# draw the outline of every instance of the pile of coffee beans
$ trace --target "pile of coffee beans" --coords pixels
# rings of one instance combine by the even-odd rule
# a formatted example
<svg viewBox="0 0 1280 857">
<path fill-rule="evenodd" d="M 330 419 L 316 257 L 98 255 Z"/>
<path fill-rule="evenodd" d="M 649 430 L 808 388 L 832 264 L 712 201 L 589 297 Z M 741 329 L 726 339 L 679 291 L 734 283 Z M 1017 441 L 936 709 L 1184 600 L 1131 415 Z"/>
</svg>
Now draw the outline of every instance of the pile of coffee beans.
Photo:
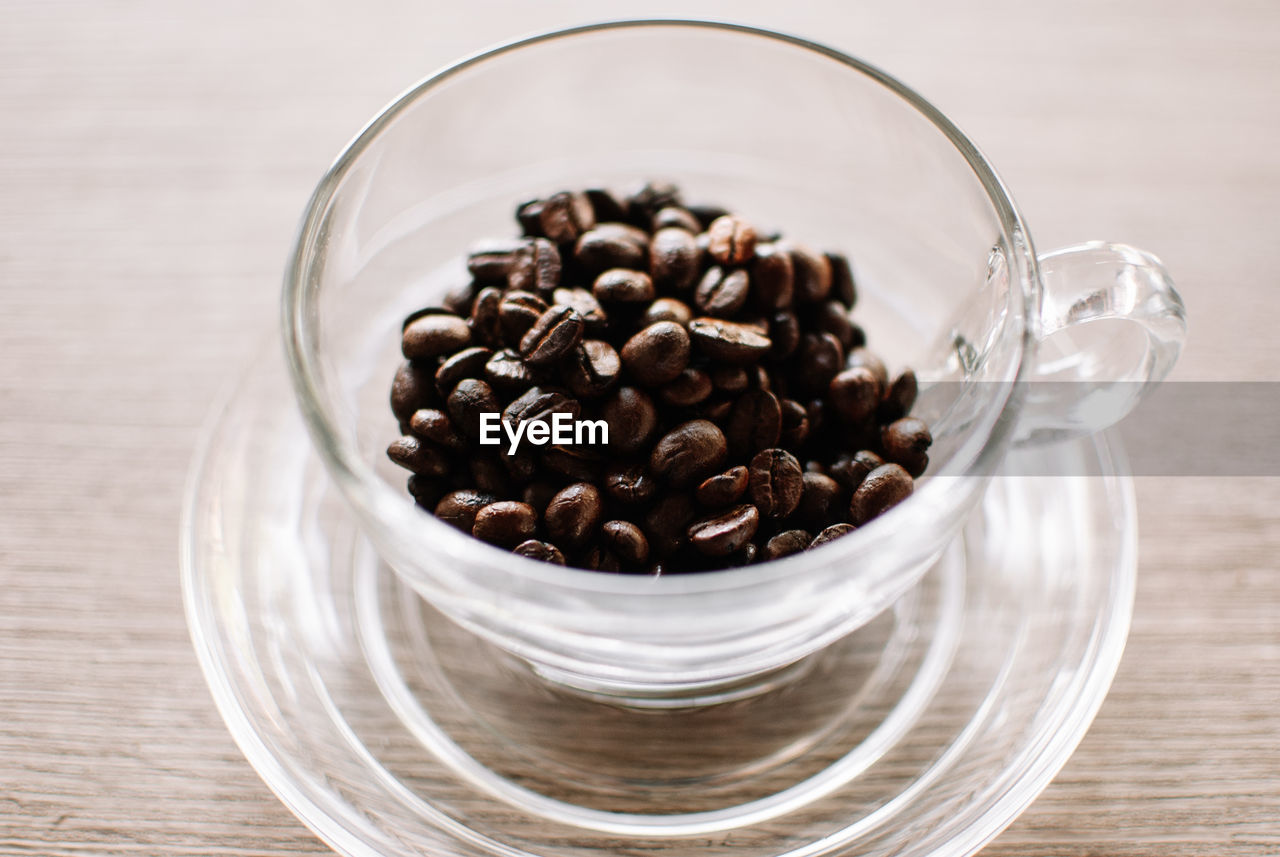
<svg viewBox="0 0 1280 857">
<path fill-rule="evenodd" d="M 559 192 L 517 207 L 521 237 L 478 245 L 467 260 L 471 281 L 437 306 L 415 312 L 403 322 L 403 362 L 394 379 L 390 402 L 402 435 L 387 449 L 391 460 L 412 472 L 408 488 L 418 504 L 457 529 L 527 557 L 601 571 L 657 575 L 742 566 L 812 549 L 852 531 L 908 497 L 928 464 L 929 428 L 909 413 L 918 391 L 911 369 L 891 379 L 883 362 L 865 347 L 865 333 L 851 317 L 857 291 L 848 259 L 757 231 L 749 221 L 714 206 L 686 205 L 670 183 L 650 183 L 624 196 L 601 189 Z M 607 445 L 598 430 L 556 435 L 551 426 L 561 423 L 607 428 Z"/>
</svg>

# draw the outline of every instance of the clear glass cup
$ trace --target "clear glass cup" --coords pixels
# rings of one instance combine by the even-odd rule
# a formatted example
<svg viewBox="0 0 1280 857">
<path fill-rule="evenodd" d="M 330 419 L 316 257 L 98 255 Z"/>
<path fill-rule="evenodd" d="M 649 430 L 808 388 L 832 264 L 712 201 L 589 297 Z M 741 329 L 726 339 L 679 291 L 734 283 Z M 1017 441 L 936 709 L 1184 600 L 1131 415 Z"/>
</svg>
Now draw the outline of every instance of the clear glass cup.
<svg viewBox="0 0 1280 857">
<path fill-rule="evenodd" d="M 376 117 L 341 154 L 311 198 L 285 279 L 284 329 L 291 374 L 302 412 L 328 470 L 372 544 L 403 580 L 446 615 L 565 686 L 643 706 L 724 700 L 758 686 L 874 617 L 915 583 L 957 533 L 1011 442 L 1035 443 L 1098 430 L 1120 418 L 1174 364 L 1185 330 L 1182 304 L 1157 259 L 1124 245 L 1088 244 L 1039 257 L 1009 194 L 973 144 L 939 111 L 893 78 L 837 51 L 795 38 L 735 25 L 680 20 L 599 24 L 536 37 L 468 58 L 416 85 Z M 929 472 L 908 502 L 820 550 L 741 569 L 650 578 L 561 568 L 514 556 L 456 531 L 415 507 L 384 451 L 396 430 L 386 402 L 404 316 L 465 281 L 464 250 L 478 238 L 514 234 L 513 207 L 522 200 L 567 187 L 622 187 L 647 178 L 673 179 L 690 199 L 724 203 L 760 225 L 850 256 L 860 285 L 856 316 L 891 367 L 913 367 L 923 382 L 915 413 L 930 423 L 935 438 Z M 1087 335 L 1085 324 L 1121 323 L 1101 337 Z"/>
</svg>

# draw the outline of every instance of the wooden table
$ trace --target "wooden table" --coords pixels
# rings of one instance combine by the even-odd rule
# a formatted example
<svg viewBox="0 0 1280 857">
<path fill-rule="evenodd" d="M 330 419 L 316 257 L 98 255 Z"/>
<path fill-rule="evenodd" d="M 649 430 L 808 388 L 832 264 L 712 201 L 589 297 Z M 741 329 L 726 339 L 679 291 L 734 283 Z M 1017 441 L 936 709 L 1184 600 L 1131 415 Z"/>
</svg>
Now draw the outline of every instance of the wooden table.
<svg viewBox="0 0 1280 857">
<path fill-rule="evenodd" d="M 408 83 L 455 55 L 524 31 L 604 16 L 664 12 L 738 17 L 821 37 L 893 70 L 944 108 L 986 149 L 1016 193 L 1043 249 L 1096 236 L 1131 242 L 1161 255 L 1178 277 L 1193 323 L 1180 380 L 1275 380 L 1280 297 L 1280 7 L 1265 2 L 1028 4 L 1015 2 L 874 4 L 610 3 L 217 2 L 180 4 L 146 0 L 12 0 L 0 9 L 0 599 L 0 854 L 275 855 L 326 851 L 271 795 L 238 752 L 215 712 L 187 640 L 176 577 L 178 500 L 195 437 L 213 393 L 275 318 L 279 274 L 303 202 L 326 164 L 362 122 Z M 1082 747 L 1042 798 L 985 852 L 997 855 L 1212 855 L 1280 853 L 1280 480 L 1185 478 L 1140 479 L 1141 574 L 1131 643 L 1111 695 Z"/>
</svg>

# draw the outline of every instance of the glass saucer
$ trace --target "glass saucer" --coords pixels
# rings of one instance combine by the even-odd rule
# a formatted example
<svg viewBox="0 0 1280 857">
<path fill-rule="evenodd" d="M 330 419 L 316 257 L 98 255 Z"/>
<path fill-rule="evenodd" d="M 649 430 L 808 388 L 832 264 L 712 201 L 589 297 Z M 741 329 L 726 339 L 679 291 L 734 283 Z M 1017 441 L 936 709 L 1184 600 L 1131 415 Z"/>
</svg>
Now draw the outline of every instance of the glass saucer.
<svg viewBox="0 0 1280 857">
<path fill-rule="evenodd" d="M 215 414 L 193 467 L 182 532 L 182 571 L 186 608 L 195 648 L 219 709 L 249 762 L 288 807 L 335 850 L 347 855 L 581 855 L 657 853 L 742 856 L 971 855 L 1003 829 L 1046 787 L 1081 739 L 1108 689 L 1124 644 L 1134 595 L 1136 527 L 1131 484 L 1117 444 L 1102 437 L 1013 454 L 1011 472 L 1089 473 L 1093 476 L 1001 476 L 993 479 L 978 512 L 923 581 L 870 624 L 777 676 L 770 688 L 713 706 L 663 711 L 614 707 L 560 688 L 442 617 L 401 583 L 374 554 L 345 512 L 308 442 L 274 341 Z"/>
</svg>

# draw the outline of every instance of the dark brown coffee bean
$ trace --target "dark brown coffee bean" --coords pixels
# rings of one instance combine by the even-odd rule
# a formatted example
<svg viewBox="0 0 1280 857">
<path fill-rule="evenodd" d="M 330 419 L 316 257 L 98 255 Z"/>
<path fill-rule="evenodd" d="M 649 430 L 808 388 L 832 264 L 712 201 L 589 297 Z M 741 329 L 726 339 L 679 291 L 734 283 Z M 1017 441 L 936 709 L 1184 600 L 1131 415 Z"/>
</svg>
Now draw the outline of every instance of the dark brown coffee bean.
<svg viewBox="0 0 1280 857">
<path fill-rule="evenodd" d="M 434 477 L 427 477 L 414 474 L 407 479 L 407 489 L 419 507 L 430 512 L 435 508 L 439 501 L 448 491 L 450 486 L 446 480 Z"/>
<path fill-rule="evenodd" d="M 516 218 L 521 227 L 522 235 L 529 237 L 543 236 L 540 217 L 544 201 L 536 199 L 517 205 Z"/>
<path fill-rule="evenodd" d="M 725 431 L 730 456 L 736 460 L 744 460 L 752 456 L 758 451 L 776 446 L 779 441 L 782 422 L 781 408 L 777 397 L 767 390 L 755 389 L 741 394 L 733 404 L 729 414 Z"/>
<path fill-rule="evenodd" d="M 856 348 L 849 352 L 845 359 L 845 369 L 864 367 L 870 370 L 876 377 L 882 390 L 888 386 L 889 380 L 887 369 L 883 361 L 871 351 L 865 348 Z"/>
<path fill-rule="evenodd" d="M 506 423 L 512 431 L 518 430 L 518 424 L 526 422 L 543 422 L 550 428 L 553 424 L 553 418 L 556 413 L 566 413 L 575 421 L 581 413 L 580 403 L 557 390 L 535 386 L 530 388 L 509 404 L 502 412 L 502 422 Z"/>
<path fill-rule="evenodd" d="M 533 559 L 563 566 L 567 563 L 563 554 L 555 545 L 534 539 L 530 539 L 522 542 L 512 549 L 513 553 Z"/>
<path fill-rule="evenodd" d="M 542 234 L 559 245 L 575 242 L 581 234 L 591 229 L 595 224 L 595 217 L 591 203 L 584 193 L 563 191 L 552 195 L 544 201 L 538 215 Z"/>
<path fill-rule="evenodd" d="M 793 354 L 800 343 L 802 333 L 799 320 L 794 312 L 784 310 L 774 314 L 770 320 L 768 335 L 772 342 L 771 355 L 775 358 L 781 360 Z"/>
<path fill-rule="evenodd" d="M 630 504 L 646 503 L 656 495 L 659 485 L 656 479 L 650 474 L 645 466 L 640 464 L 616 465 L 606 470 L 604 478 L 604 490 L 609 497 L 621 503 Z"/>
<path fill-rule="evenodd" d="M 848 309 L 853 309 L 856 303 L 857 297 L 856 282 L 848 258 L 841 254 L 828 252 L 824 254 L 832 271 L 832 282 L 831 295 Z"/>
<path fill-rule="evenodd" d="M 688 334 L 694 345 L 711 360 L 737 365 L 748 365 L 754 363 L 767 354 L 771 346 L 771 340 L 747 325 L 711 318 L 697 318 L 688 323 Z"/>
<path fill-rule="evenodd" d="M 717 219 L 728 214 L 728 210 L 720 206 L 707 204 L 698 204 L 686 206 L 687 210 L 697 218 L 701 226 L 705 230 L 713 222 Z"/>
<path fill-rule="evenodd" d="M 832 288 L 832 271 L 830 261 L 824 256 L 803 245 L 794 244 L 789 247 L 794 270 L 794 300 L 798 303 L 817 303 L 826 299 Z"/>
<path fill-rule="evenodd" d="M 654 285 L 649 275 L 643 272 L 621 268 L 614 268 L 605 271 L 596 278 L 593 287 L 593 295 L 604 304 L 619 303 L 635 304 L 653 301 L 655 294 Z"/>
<path fill-rule="evenodd" d="M 411 435 L 406 435 L 392 442 L 387 449 L 388 457 L 396 464 L 418 475 L 430 477 L 441 477 L 449 472 L 449 459 L 442 450 Z"/>
<path fill-rule="evenodd" d="M 785 517 L 793 512 L 799 503 L 803 492 L 803 471 L 798 460 L 789 452 L 780 448 L 761 450 L 752 458 L 749 468 L 749 480 L 748 495 L 764 516 L 777 519 Z"/>
<path fill-rule="evenodd" d="M 566 359 L 563 372 L 566 383 L 575 396 L 582 398 L 593 398 L 604 395 L 618 382 L 621 370 L 621 360 L 614 347 L 602 340 L 589 339 L 583 341 Z"/>
<path fill-rule="evenodd" d="M 585 233 L 577 240 L 574 251 L 574 259 L 585 273 L 594 275 L 611 268 L 642 269 L 646 267 L 649 254 L 650 237 L 641 229 L 623 223 L 603 223 Z"/>
<path fill-rule="evenodd" d="M 838 523 L 830 526 L 821 531 L 813 540 L 809 547 L 810 549 L 817 548 L 832 541 L 855 531 L 856 527 L 847 523 Z"/>
<path fill-rule="evenodd" d="M 440 405 L 440 397 L 434 386 L 434 371 L 423 365 L 417 365 L 405 360 L 398 368 L 395 374 L 390 395 L 390 403 L 393 414 L 400 423 L 407 424 L 416 410 Z"/>
<path fill-rule="evenodd" d="M 624 203 L 630 220 L 640 226 L 647 228 L 656 212 L 666 207 L 682 205 L 680 192 L 677 186 L 672 183 L 664 181 L 650 181 L 633 189 L 626 195 Z"/>
<path fill-rule="evenodd" d="M 475 537 L 495 545 L 509 548 L 534 537 L 536 529 L 537 516 L 534 510 L 526 504 L 516 501 L 497 501 L 481 508 L 476 515 L 472 531 Z"/>
<path fill-rule="evenodd" d="M 847 424 L 856 426 L 868 422 L 874 417 L 881 400 L 881 389 L 878 380 L 870 370 L 864 367 L 843 370 L 831 380 L 828 390 L 828 402 L 838 417 Z"/>
<path fill-rule="evenodd" d="M 682 229 L 694 235 L 703 231 L 702 225 L 694 215 L 684 208 L 676 206 L 668 206 L 658 211 L 653 217 L 651 225 L 651 231 L 656 232 L 666 228 L 675 228 Z"/>
<path fill-rule="evenodd" d="M 437 391 L 446 396 L 461 380 L 468 378 L 483 378 L 484 367 L 494 352 L 488 348 L 474 346 L 457 352 L 444 361 L 436 372 L 435 379 Z"/>
<path fill-rule="evenodd" d="M 656 387 L 673 381 L 688 366 L 690 355 L 690 335 L 682 326 L 673 322 L 658 322 L 644 328 L 629 339 L 621 350 L 621 358 L 630 375 L 640 384 L 650 387 Z"/>
<path fill-rule="evenodd" d="M 803 447 L 810 434 L 810 425 L 807 412 L 803 405 L 792 399 L 781 399 L 780 403 L 781 415 L 781 431 L 778 443 L 785 448 L 796 449 Z"/>
<path fill-rule="evenodd" d="M 609 447 L 619 453 L 634 453 L 646 449 L 658 426 L 658 414 L 652 399 L 643 391 L 635 387 L 625 386 L 618 389 L 604 404 L 601 413 L 609 428 Z"/>
<path fill-rule="evenodd" d="M 500 404 L 491 387 L 484 381 L 473 379 L 463 379 L 447 397 L 447 409 L 455 427 L 469 438 L 478 438 L 480 434 L 480 416 L 485 413 L 495 413 L 501 410 Z"/>
<path fill-rule="evenodd" d="M 576 482 L 588 482 L 595 483 L 601 480 L 605 465 L 604 460 L 599 451 L 591 447 L 554 445 L 549 447 L 542 456 L 542 464 L 550 472 Z"/>
<path fill-rule="evenodd" d="M 687 535 L 690 542 L 696 550 L 704 555 L 722 557 L 738 551 L 751 540 L 759 526 L 760 515 L 755 505 L 743 504 L 721 513 L 697 520 L 688 527 Z"/>
<path fill-rule="evenodd" d="M 699 503 L 713 508 L 717 508 L 735 503 L 742 497 L 748 487 L 749 477 L 749 469 L 745 466 L 739 465 L 705 479 L 696 489 L 695 496 Z"/>
<path fill-rule="evenodd" d="M 659 398 L 664 402 L 675 407 L 690 407 L 703 401 L 712 393 L 713 387 L 709 376 L 702 369 L 687 368 L 673 380 L 659 389 Z"/>
<path fill-rule="evenodd" d="M 533 373 L 518 353 L 510 349 L 504 349 L 494 353 L 486 363 L 484 369 L 485 380 L 494 388 L 510 396 L 525 391 L 534 384 L 535 380 Z"/>
<path fill-rule="evenodd" d="M 859 526 L 873 519 L 904 500 L 912 493 L 914 486 L 912 479 L 908 472 L 897 464 L 888 463 L 871 471 L 853 493 L 849 511 L 852 521 Z"/>
<path fill-rule="evenodd" d="M 847 310 L 840 302 L 832 300 L 828 300 L 819 305 L 814 317 L 814 325 L 818 330 L 832 334 L 839 341 L 844 352 L 854 347 L 855 339 L 853 325 Z"/>
<path fill-rule="evenodd" d="M 525 291 L 511 291 L 504 295 L 498 306 L 499 321 L 502 329 L 504 342 L 513 347 L 519 343 L 524 335 L 548 308 L 546 302 L 533 293 Z"/>
<path fill-rule="evenodd" d="M 845 510 L 841 501 L 845 495 L 840 485 L 832 477 L 819 473 L 805 472 L 802 477 L 803 483 L 800 501 L 792 515 L 793 520 L 814 531 L 821 530 L 829 524 L 840 520 Z"/>
<path fill-rule="evenodd" d="M 733 400 L 727 399 L 714 399 L 706 401 L 697 410 L 700 417 L 711 421 L 723 427 L 727 424 L 727 420 L 731 411 Z"/>
<path fill-rule="evenodd" d="M 914 478 L 921 476 L 928 467 L 928 458 L 927 451 L 932 443 L 932 436 L 928 427 L 923 421 L 909 416 L 897 420 L 882 428 L 881 433 L 881 443 L 886 459 L 900 465 Z"/>
<path fill-rule="evenodd" d="M 678 487 L 703 479 L 718 470 L 727 455 L 726 441 L 722 432 L 715 424 L 705 420 L 693 420 L 677 426 L 660 439 L 654 447 L 649 460 L 650 472 Z"/>
<path fill-rule="evenodd" d="M 560 360 L 582 341 L 585 325 L 582 319 L 570 306 L 556 305 L 545 311 L 521 339 L 519 350 L 525 361 L 532 366 L 548 366 Z"/>
<path fill-rule="evenodd" d="M 592 208 L 597 224 L 625 221 L 626 213 L 624 205 L 610 190 L 599 188 L 591 188 L 584 192 Z"/>
<path fill-rule="evenodd" d="M 499 307 L 503 298 L 503 292 L 498 287 L 486 287 L 478 292 L 471 308 L 471 315 L 467 322 L 471 330 L 472 340 L 480 345 L 491 348 L 500 348 L 503 343 L 503 330 L 499 316 Z"/>
<path fill-rule="evenodd" d="M 754 227 L 741 218 L 731 215 L 727 215 L 719 218 L 710 225 L 707 230 L 709 237 L 708 251 L 715 260 L 723 265 L 740 265 L 750 261 L 754 254 L 757 237 Z"/>
<path fill-rule="evenodd" d="M 832 476 L 847 492 L 855 491 L 861 484 L 868 474 L 885 463 L 883 459 L 875 453 L 868 450 L 862 450 L 853 455 L 841 455 L 828 469 L 828 475 Z"/>
<path fill-rule="evenodd" d="M 508 271 L 507 285 L 511 290 L 535 291 L 544 294 L 550 293 L 560 282 L 562 267 L 561 254 L 555 245 L 545 238 L 536 238 L 527 242 L 514 255 Z"/>
<path fill-rule="evenodd" d="M 477 515 L 482 508 L 496 501 L 493 496 L 472 490 L 466 489 L 451 492 L 445 495 L 435 507 L 434 513 L 437 518 L 467 534 L 471 534 Z"/>
<path fill-rule="evenodd" d="M 750 285 L 747 272 L 741 269 L 727 272 L 718 265 L 709 269 L 700 281 L 694 296 L 695 305 L 702 313 L 723 318 L 735 315 L 745 305 L 749 292 Z"/>
<path fill-rule="evenodd" d="M 798 529 L 791 529 L 778 534 L 769 539 L 760 553 L 760 559 L 764 561 L 777 559 L 799 553 L 807 549 L 812 541 L 812 537 L 808 532 Z"/>
<path fill-rule="evenodd" d="M 506 467 L 497 454 L 478 454 L 471 457 L 467 464 L 471 479 L 471 484 L 480 491 L 499 497 L 506 496 L 512 491 L 512 481 Z"/>
<path fill-rule="evenodd" d="M 455 428 L 447 414 L 440 410 L 426 407 L 415 412 L 410 421 L 411 432 L 417 437 L 443 447 L 456 450 L 467 449 L 467 442 Z"/>
<path fill-rule="evenodd" d="M 553 293 L 554 304 L 571 307 L 582 319 L 585 325 L 585 337 L 600 338 L 606 334 L 608 327 L 608 316 L 593 294 L 589 290 L 578 288 L 557 288 Z"/>
<path fill-rule="evenodd" d="M 710 370 L 710 375 L 714 388 L 722 393 L 734 394 L 744 392 L 750 386 L 750 378 L 746 370 L 738 366 L 717 365 Z"/>
<path fill-rule="evenodd" d="M 810 436 L 821 436 L 827 424 L 827 409 L 825 398 L 812 399 L 805 403 L 806 412 L 810 425 Z"/>
<path fill-rule="evenodd" d="M 882 422 L 891 422 L 906 416 L 914 405 L 918 394 L 917 379 L 912 369 L 906 369 L 894 379 L 886 391 L 878 412 L 878 419 Z"/>
<path fill-rule="evenodd" d="M 539 470 L 539 460 L 534 452 L 527 449 L 519 449 L 514 453 L 509 452 L 509 448 L 500 445 L 499 460 L 516 487 L 521 486 L 532 480 Z"/>
<path fill-rule="evenodd" d="M 516 254 L 526 243 L 518 238 L 509 240 L 493 240 L 482 242 L 473 247 L 468 257 L 467 268 L 475 282 L 484 285 L 502 285 L 506 283 L 509 270 Z"/>
<path fill-rule="evenodd" d="M 658 298 L 646 310 L 641 320 L 643 327 L 662 321 L 670 321 L 684 326 L 693 318 L 693 314 L 688 305 L 681 301 L 673 298 Z"/>
<path fill-rule="evenodd" d="M 446 293 L 440 304 L 442 311 L 461 317 L 465 316 L 469 310 L 479 289 L 479 284 L 472 282 L 451 289 Z"/>
<path fill-rule="evenodd" d="M 751 279 L 756 305 L 759 309 L 767 311 L 788 309 L 793 299 L 794 269 L 791 256 L 787 249 L 774 244 L 759 244 L 751 266 Z"/>
<path fill-rule="evenodd" d="M 649 246 L 649 272 L 654 283 L 661 288 L 682 291 L 692 287 L 697 278 L 701 253 L 696 238 L 684 229 L 668 228 L 656 232 Z"/>
<path fill-rule="evenodd" d="M 559 491 L 560 485 L 550 481 L 539 480 L 530 482 L 522 489 L 521 500 L 532 507 L 540 515 L 544 511 L 552 498 Z"/>
<path fill-rule="evenodd" d="M 466 321 L 455 315 L 441 313 L 427 315 L 417 318 L 405 327 L 402 337 L 402 351 L 405 357 L 411 360 L 426 360 L 450 354 L 468 346 L 471 341 L 471 333 Z"/>
<path fill-rule="evenodd" d="M 643 565 L 648 561 L 650 551 L 648 540 L 640 527 L 628 521 L 612 520 L 605 523 L 601 529 L 601 537 L 604 546 L 628 565 Z"/>
<path fill-rule="evenodd" d="M 828 392 L 828 388 L 832 380 L 840 371 L 843 358 L 843 352 L 839 343 L 831 334 L 810 332 L 803 335 L 794 357 L 795 365 L 793 376 L 799 389 L 815 395 L 821 395 Z"/>
<path fill-rule="evenodd" d="M 553 541 L 560 545 L 576 548 L 583 546 L 594 536 L 602 519 L 603 505 L 598 489 L 593 485 L 582 481 L 565 487 L 551 499 L 544 514 L 547 531 Z"/>
<path fill-rule="evenodd" d="M 662 497 L 645 516 L 643 523 L 652 553 L 662 558 L 670 557 L 683 547 L 687 539 L 686 527 L 698 512 L 691 498 L 683 493 L 672 493 Z"/>
</svg>

